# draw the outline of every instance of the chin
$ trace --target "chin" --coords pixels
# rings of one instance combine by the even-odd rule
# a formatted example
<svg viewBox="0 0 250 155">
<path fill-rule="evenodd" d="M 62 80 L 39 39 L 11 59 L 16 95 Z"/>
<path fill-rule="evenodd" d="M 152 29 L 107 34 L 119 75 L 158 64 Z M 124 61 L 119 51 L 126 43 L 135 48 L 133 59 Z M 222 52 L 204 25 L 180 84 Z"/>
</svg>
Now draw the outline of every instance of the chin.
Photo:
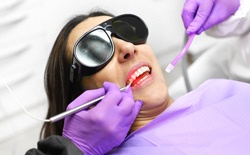
<svg viewBox="0 0 250 155">
<path fill-rule="evenodd" d="M 162 97 L 156 96 L 158 97 L 151 97 L 151 98 L 146 100 L 143 105 L 144 108 L 146 109 L 150 109 L 165 106 L 163 105 L 167 104 L 167 98 L 169 97 L 165 96 L 160 96 Z"/>
<path fill-rule="evenodd" d="M 167 89 L 160 89 L 161 91 L 150 93 L 144 93 L 143 97 L 138 97 L 138 99 L 142 100 L 144 102 L 143 105 L 143 109 L 147 109 L 160 107 L 166 105 L 168 101 L 168 96 L 169 98 L 168 94 Z"/>
</svg>

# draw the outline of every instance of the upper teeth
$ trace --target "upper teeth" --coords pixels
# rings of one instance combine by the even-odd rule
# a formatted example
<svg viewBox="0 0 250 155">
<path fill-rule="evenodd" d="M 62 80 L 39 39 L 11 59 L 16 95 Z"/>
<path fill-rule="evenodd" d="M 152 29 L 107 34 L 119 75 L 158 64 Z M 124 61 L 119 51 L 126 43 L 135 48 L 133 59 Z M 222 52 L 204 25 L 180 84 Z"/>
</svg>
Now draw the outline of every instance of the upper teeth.
<svg viewBox="0 0 250 155">
<path fill-rule="evenodd" d="M 134 72 L 131 76 L 129 80 L 129 83 L 132 83 L 137 77 L 141 75 L 145 72 L 149 72 L 150 70 L 151 69 L 147 66 L 143 66 L 141 67 Z"/>
</svg>

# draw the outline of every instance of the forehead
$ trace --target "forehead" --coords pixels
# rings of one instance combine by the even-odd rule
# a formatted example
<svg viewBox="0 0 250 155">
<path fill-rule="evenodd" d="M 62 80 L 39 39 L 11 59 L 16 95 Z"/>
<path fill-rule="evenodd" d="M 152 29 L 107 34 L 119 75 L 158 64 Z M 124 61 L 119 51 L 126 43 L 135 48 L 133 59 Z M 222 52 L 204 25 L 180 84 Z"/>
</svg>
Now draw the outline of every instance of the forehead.
<svg viewBox="0 0 250 155">
<path fill-rule="evenodd" d="M 91 17 L 80 23 L 72 30 L 70 34 L 68 39 L 67 46 L 68 50 L 72 52 L 73 50 L 74 45 L 79 38 L 85 33 L 97 25 L 113 17 L 107 16 L 98 16 L 96 17 Z"/>
</svg>

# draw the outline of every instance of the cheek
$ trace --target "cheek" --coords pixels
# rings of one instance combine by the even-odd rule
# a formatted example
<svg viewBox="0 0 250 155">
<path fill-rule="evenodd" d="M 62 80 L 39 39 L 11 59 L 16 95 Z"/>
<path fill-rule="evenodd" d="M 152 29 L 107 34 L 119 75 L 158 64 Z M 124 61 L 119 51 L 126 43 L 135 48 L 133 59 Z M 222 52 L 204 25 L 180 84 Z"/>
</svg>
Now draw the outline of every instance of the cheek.
<svg viewBox="0 0 250 155">
<path fill-rule="evenodd" d="M 94 76 L 85 76 L 87 77 L 83 77 L 81 81 L 82 83 L 82 87 L 85 89 L 83 90 L 95 89 L 101 87 L 98 85 L 100 85 Z"/>
<path fill-rule="evenodd" d="M 140 45 L 137 47 L 141 49 L 137 51 L 139 51 L 139 55 L 144 57 L 145 60 L 150 60 L 151 64 L 156 64 L 154 63 L 158 64 L 157 58 L 156 57 L 150 46 L 147 44 L 142 44 L 144 45 Z"/>
<path fill-rule="evenodd" d="M 115 54 L 112 59 L 108 64 L 108 65 L 103 68 L 100 72 L 97 73 L 101 75 L 99 76 L 102 76 L 104 81 L 107 81 L 115 83 L 118 85 L 119 85 L 121 81 L 119 80 L 123 80 L 125 76 L 124 73 L 125 73 L 124 70 L 124 66 L 119 63 L 118 62 L 115 56 Z"/>
<path fill-rule="evenodd" d="M 168 95 L 168 90 L 166 86 L 164 81 L 156 81 L 158 82 L 154 82 L 154 84 L 150 86 L 151 87 L 143 90 L 144 91 L 138 92 L 133 92 L 133 93 L 135 100 L 142 100 L 144 102 L 142 110 L 146 110 L 161 106 L 162 105 L 167 101 Z"/>
<path fill-rule="evenodd" d="M 118 70 L 117 65 L 112 65 L 112 62 L 110 62 L 110 63 L 97 73 L 93 75 L 85 77 L 82 78 L 82 82 L 85 89 L 85 90 L 90 89 L 94 89 L 98 88 L 103 87 L 103 83 L 106 82 L 112 82 L 117 84 L 118 86 L 119 84 L 120 83 L 116 80 L 119 79 L 119 68 Z"/>
<path fill-rule="evenodd" d="M 85 90 L 91 89 L 95 89 L 103 87 L 103 83 L 108 80 L 107 79 L 107 78 L 105 74 L 102 74 L 98 72 L 98 73 L 95 74 L 90 76 L 84 77 L 82 79 L 82 83 Z"/>
</svg>

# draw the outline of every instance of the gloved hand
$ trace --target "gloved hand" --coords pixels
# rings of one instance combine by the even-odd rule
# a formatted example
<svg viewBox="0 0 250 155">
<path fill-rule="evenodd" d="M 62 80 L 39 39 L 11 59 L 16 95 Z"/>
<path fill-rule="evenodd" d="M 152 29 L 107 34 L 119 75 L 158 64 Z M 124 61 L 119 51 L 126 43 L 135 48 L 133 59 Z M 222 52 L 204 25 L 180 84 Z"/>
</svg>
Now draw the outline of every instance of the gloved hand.
<svg viewBox="0 0 250 155">
<path fill-rule="evenodd" d="M 182 12 L 182 18 L 184 25 L 186 29 L 186 33 L 190 35 L 191 34 L 195 33 L 196 34 L 200 34 L 204 31 L 215 25 L 220 23 L 225 20 L 236 12 L 240 4 L 239 5 L 239 0 L 186 0 Z"/>
<path fill-rule="evenodd" d="M 142 101 L 136 101 L 135 103 L 132 93 L 131 88 L 129 88 L 124 92 L 120 92 L 119 88 L 114 84 L 107 82 L 103 84 L 104 88 L 93 90 L 88 90 L 78 97 L 80 99 L 76 102 L 73 102 L 68 105 L 67 110 L 69 110 L 75 107 L 105 94 L 105 98 L 100 101 L 96 106 L 88 110 L 84 110 L 65 118 L 63 132 L 63 136 L 68 138 L 72 140 L 75 145 L 86 155 L 92 154 L 96 155 L 100 154 L 104 154 L 111 150 L 116 146 L 118 146 L 125 138 L 140 109 L 142 105 Z"/>
</svg>

